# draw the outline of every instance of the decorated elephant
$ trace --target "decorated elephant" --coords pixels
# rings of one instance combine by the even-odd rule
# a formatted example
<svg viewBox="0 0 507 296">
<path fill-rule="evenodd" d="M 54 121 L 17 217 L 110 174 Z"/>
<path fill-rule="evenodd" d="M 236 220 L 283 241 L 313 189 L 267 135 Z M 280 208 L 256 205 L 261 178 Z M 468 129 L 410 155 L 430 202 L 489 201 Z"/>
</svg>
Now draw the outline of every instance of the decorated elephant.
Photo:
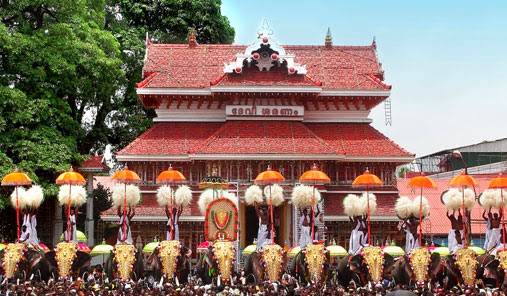
<svg viewBox="0 0 507 296">
<path fill-rule="evenodd" d="M 426 248 L 416 248 L 408 255 L 406 255 L 398 259 L 394 265 L 394 269 L 392 273 L 396 283 L 404 286 L 408 288 L 413 288 L 425 286 L 431 287 L 435 287 L 440 278 L 439 274 L 443 268 L 442 259 L 439 253 L 434 253 L 430 254 Z"/>
<path fill-rule="evenodd" d="M 153 275 L 156 279 L 160 279 L 163 276 L 170 279 L 174 278 L 178 283 L 187 283 L 191 268 L 190 258 L 192 251 L 188 248 L 180 244 L 180 242 L 174 240 L 172 241 L 162 241 L 159 245 L 148 258 L 147 263 L 149 265 L 153 268 Z"/>
<path fill-rule="evenodd" d="M 104 269 L 106 274 L 109 279 L 140 279 L 144 274 L 144 269 L 143 256 L 141 251 L 136 250 L 135 246 L 128 244 L 116 244 L 114 251 L 112 251 L 106 259 L 104 265 Z"/>
<path fill-rule="evenodd" d="M 329 274 L 329 268 L 330 256 L 324 245 L 316 244 L 309 244 L 296 255 L 290 265 L 290 273 L 297 278 L 298 278 L 301 283 L 305 284 L 309 282 L 316 282 L 327 281 Z"/>
<path fill-rule="evenodd" d="M 259 283 L 267 280 L 271 281 L 275 281 L 279 280 L 282 273 L 286 271 L 287 267 L 287 257 L 282 247 L 276 244 L 264 245 L 262 252 L 258 251 L 251 253 L 246 260 L 244 269 L 247 283 Z"/>
<path fill-rule="evenodd" d="M 505 270 L 501 267 L 500 260 L 493 255 L 487 253 L 481 255 L 476 258 L 479 263 L 476 273 L 476 278 L 482 280 L 486 287 L 493 288 L 500 288 L 506 279 L 505 274 Z"/>
<path fill-rule="evenodd" d="M 50 272 L 53 274 L 57 274 L 60 277 L 68 277 L 73 275 L 82 277 L 84 273 L 90 270 L 91 257 L 88 253 L 80 251 L 76 251 L 76 243 L 64 243 L 66 242 L 57 244 L 56 250 L 47 252 L 44 255 L 49 265 Z"/>
<path fill-rule="evenodd" d="M 223 240 L 218 240 L 203 253 L 196 266 L 197 274 L 203 281 L 204 283 L 209 284 L 216 280 L 220 282 L 224 281 L 226 282 L 230 281 L 233 270 L 233 263 L 235 260 L 235 247 L 231 241 Z"/>
<path fill-rule="evenodd" d="M 471 286 L 474 285 L 477 278 L 477 273 L 479 265 L 479 261 L 477 260 L 475 252 L 473 250 L 466 248 L 462 248 L 464 249 L 459 249 L 453 254 L 446 256 L 443 261 L 445 281 L 438 277 L 443 286 L 443 288 L 450 288 L 459 285 Z"/>
<path fill-rule="evenodd" d="M 356 287 L 365 287 L 371 282 L 378 283 L 385 279 L 389 280 L 392 279 L 392 273 L 395 267 L 395 262 L 393 257 L 386 253 L 381 252 L 380 248 L 376 247 L 365 247 L 360 254 L 355 255 L 349 254 L 342 258 L 338 264 L 338 283 L 345 287 L 352 285 Z M 366 251 L 374 251 L 372 252 L 364 252 Z"/>
<path fill-rule="evenodd" d="M 1 259 L 6 278 L 30 279 L 35 280 L 43 280 L 47 281 L 52 276 L 50 265 L 46 258 L 41 250 L 27 247 L 27 245 L 19 243 L 12 243 L 2 253 L 2 257 Z"/>
</svg>

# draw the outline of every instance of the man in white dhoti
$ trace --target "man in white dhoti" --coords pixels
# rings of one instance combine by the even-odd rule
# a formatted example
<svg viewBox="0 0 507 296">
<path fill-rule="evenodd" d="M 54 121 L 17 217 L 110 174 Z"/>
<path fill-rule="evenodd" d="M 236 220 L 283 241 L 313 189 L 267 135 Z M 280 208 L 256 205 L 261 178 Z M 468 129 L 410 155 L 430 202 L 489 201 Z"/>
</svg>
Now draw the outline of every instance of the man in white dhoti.
<svg viewBox="0 0 507 296">
<path fill-rule="evenodd" d="M 500 226 L 502 215 L 497 213 L 492 213 L 490 208 L 488 212 L 487 219 L 485 215 L 485 210 L 483 213 L 483 218 L 486 218 L 487 223 L 486 236 L 485 240 L 484 249 L 487 251 L 493 250 L 497 246 L 500 244 L 501 233 L 500 230 Z"/>
<path fill-rule="evenodd" d="M 171 213 L 168 206 L 166 206 L 165 209 L 166 215 L 168 219 L 166 231 L 166 240 L 179 240 L 179 224 L 178 226 L 180 216 L 182 211 L 182 206 L 178 210 L 175 206 L 172 210 L 172 216 L 171 218 Z M 171 238 L 171 227 L 173 231 Z"/>
<path fill-rule="evenodd" d="M 406 233 L 406 239 L 405 250 L 406 254 L 409 254 L 412 249 L 419 247 L 419 242 L 417 234 L 417 230 L 419 225 L 419 221 L 414 216 L 410 216 L 410 217 L 406 219 L 402 226 Z"/>
<path fill-rule="evenodd" d="M 76 219 L 75 212 L 76 214 L 76 209 L 72 208 L 70 210 L 69 220 L 67 222 L 67 227 L 64 233 L 64 237 L 66 242 L 70 242 L 77 243 L 77 232 Z"/>
<path fill-rule="evenodd" d="M 30 212 L 30 223 L 31 227 L 30 231 L 31 235 L 31 238 L 30 238 L 33 244 L 37 245 L 39 244 L 37 231 L 36 229 L 37 225 L 37 221 L 36 216 L 38 212 L 38 209 L 32 209 Z"/>
<path fill-rule="evenodd" d="M 458 216 L 456 219 L 455 215 L 455 211 L 452 211 L 454 212 L 450 215 L 448 211 L 446 215 L 451 222 L 451 229 L 448 235 L 448 247 L 451 253 L 453 253 L 458 249 L 462 247 L 463 239 L 464 241 L 463 224 L 463 216 L 462 216 L 460 211 L 458 211 Z"/>
<path fill-rule="evenodd" d="M 311 239 L 311 227 L 310 229 L 311 222 L 311 218 L 306 208 L 304 208 L 301 212 L 301 208 L 300 210 L 300 222 L 299 220 L 300 228 L 300 234 L 299 245 L 301 249 L 305 247 L 312 242 Z"/>
<path fill-rule="evenodd" d="M 351 235 L 349 241 L 349 249 L 348 253 L 354 255 L 358 254 L 362 247 L 363 243 L 364 234 L 362 230 L 363 229 L 362 216 L 355 216 L 353 217 L 349 217 L 350 221 L 354 223 L 355 225 L 354 229 L 352 230 Z"/>
<path fill-rule="evenodd" d="M 117 244 L 123 243 L 126 244 L 133 244 L 132 236 L 131 232 L 130 223 L 135 214 L 135 209 L 129 206 L 126 215 L 123 215 L 123 213 L 120 206 L 119 208 L 118 206 L 118 215 L 120 218 L 120 226 L 118 235 Z"/>
<path fill-rule="evenodd" d="M 255 206 L 256 213 L 258 217 L 259 222 L 257 238 L 257 243 L 256 250 L 261 250 L 263 246 L 269 243 L 269 231 L 268 227 L 269 221 L 268 213 L 267 209 L 259 207 L 256 203 L 254 206 Z"/>
</svg>

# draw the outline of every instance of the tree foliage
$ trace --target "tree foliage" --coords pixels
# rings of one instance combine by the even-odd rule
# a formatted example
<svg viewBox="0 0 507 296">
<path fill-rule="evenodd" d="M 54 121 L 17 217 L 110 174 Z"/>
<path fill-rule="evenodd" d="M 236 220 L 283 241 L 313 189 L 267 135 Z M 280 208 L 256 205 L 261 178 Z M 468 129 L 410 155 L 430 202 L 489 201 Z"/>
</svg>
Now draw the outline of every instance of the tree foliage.
<svg viewBox="0 0 507 296">
<path fill-rule="evenodd" d="M 103 153 L 107 144 L 112 145 L 114 151 L 121 149 L 152 125 L 153 110 L 145 110 L 137 99 L 134 83 L 140 82 L 145 48 L 144 42 L 147 31 L 159 42 L 186 42 L 189 27 L 196 28 L 198 41 L 202 43 L 230 43 L 234 37 L 234 31 L 225 17 L 220 14 L 220 1 L 170 0 L 28 0 L 0 1 L 0 174 L 4 176 L 16 166 L 31 177 L 35 183 L 43 185 L 46 196 L 54 196 L 58 193 L 54 182 L 59 173 L 69 169 L 70 164 L 76 166 L 91 153 Z"/>
</svg>

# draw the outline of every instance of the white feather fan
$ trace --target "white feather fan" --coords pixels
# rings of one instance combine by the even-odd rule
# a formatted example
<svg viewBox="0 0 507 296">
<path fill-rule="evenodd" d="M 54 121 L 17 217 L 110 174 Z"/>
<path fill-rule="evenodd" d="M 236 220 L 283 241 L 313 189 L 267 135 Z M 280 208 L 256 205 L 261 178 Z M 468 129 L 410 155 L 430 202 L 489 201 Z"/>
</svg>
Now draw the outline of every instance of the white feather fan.
<svg viewBox="0 0 507 296">
<path fill-rule="evenodd" d="M 375 213 L 377 208 L 376 196 L 374 194 L 365 192 L 360 196 L 359 201 L 359 206 L 361 210 L 361 214 L 363 214 L 363 215 L 368 213 L 368 210 L 367 195 L 369 199 L 369 203 L 370 215 Z"/>
<path fill-rule="evenodd" d="M 26 196 L 27 206 L 28 206 L 32 208 L 39 208 L 44 199 L 44 196 L 43 191 L 41 186 L 37 185 L 33 185 L 30 189 L 26 191 Z"/>
<path fill-rule="evenodd" d="M 205 215 L 207 207 L 209 203 L 213 200 L 214 196 L 214 189 L 206 189 L 201 193 L 198 202 L 198 204 L 201 214 Z"/>
<path fill-rule="evenodd" d="M 473 208 L 475 204 L 475 193 L 472 189 L 468 188 L 464 189 L 464 201 L 466 210 L 471 211 Z"/>
<path fill-rule="evenodd" d="M 500 190 L 502 191 L 498 190 L 500 196 L 498 200 L 498 204 L 497 206 L 499 209 L 502 204 L 502 198 L 503 200 L 503 206 L 506 207 L 507 207 L 507 190 L 503 189 Z"/>
<path fill-rule="evenodd" d="M 298 207 L 305 207 L 310 206 L 312 205 L 313 193 L 313 187 L 304 185 L 298 185 L 293 188 L 292 195 L 292 200 L 294 205 Z M 319 203 L 315 200 L 313 204 Z M 320 195 L 319 193 L 319 197 L 320 199 Z"/>
<path fill-rule="evenodd" d="M 125 196 L 126 198 L 126 206 L 135 206 L 140 201 L 141 195 L 139 187 L 135 185 L 131 184 L 127 185 L 125 190 L 125 185 L 121 184 L 117 184 L 113 190 L 112 196 L 113 202 L 113 206 L 123 206 Z"/>
<path fill-rule="evenodd" d="M 192 191 L 191 191 L 189 186 L 185 185 L 180 185 L 176 191 L 175 194 L 175 204 L 184 207 L 186 207 L 191 203 L 192 199 Z"/>
<path fill-rule="evenodd" d="M 399 219 L 404 220 L 411 216 L 413 213 L 412 205 L 412 201 L 409 197 L 405 196 L 400 196 L 397 200 L 395 204 L 395 211 Z"/>
<path fill-rule="evenodd" d="M 344 209 L 345 214 L 351 217 L 355 216 L 362 215 L 359 208 L 358 209 L 359 203 L 359 196 L 352 194 L 348 194 L 344 199 L 343 201 Z"/>
<path fill-rule="evenodd" d="M 250 185 L 245 192 L 245 201 L 247 205 L 251 205 L 255 203 L 262 203 L 264 202 L 263 193 L 261 189 L 258 185 Z"/>
<path fill-rule="evenodd" d="M 428 200 L 423 196 L 418 195 L 420 196 L 416 196 L 412 202 L 412 209 L 413 209 L 412 213 L 414 217 L 419 218 L 419 214 L 421 205 L 421 197 L 422 199 L 422 215 L 423 219 L 425 219 L 429 217 L 430 213 L 430 206 Z"/>
<path fill-rule="evenodd" d="M 275 184 L 270 186 L 266 186 L 264 189 L 264 195 L 266 196 L 266 200 L 269 204 L 270 197 L 272 199 L 272 203 L 274 207 L 278 206 L 284 202 L 283 188 L 279 185 Z M 320 193 L 319 195 L 319 201 L 320 199 Z"/>
<path fill-rule="evenodd" d="M 225 192 L 224 197 L 225 197 L 230 200 L 236 205 L 238 204 L 238 198 L 237 198 L 235 193 L 231 192 Z"/>
<path fill-rule="evenodd" d="M 441 199 L 444 204 L 447 208 L 449 210 L 457 210 L 461 208 L 462 202 L 461 193 L 458 189 L 452 188 L 442 194 Z"/>
<path fill-rule="evenodd" d="M 17 204 L 19 209 L 23 209 L 27 206 L 26 195 L 26 191 L 24 187 L 17 187 L 17 190 L 16 187 L 14 190 L 11 195 L 11 203 L 14 208 L 16 208 L 16 202 Z"/>
<path fill-rule="evenodd" d="M 86 200 L 87 196 L 85 188 L 82 186 L 76 185 L 72 185 L 64 184 L 66 185 L 61 185 L 59 190 L 58 199 L 60 205 L 68 205 L 70 200 L 70 204 L 76 206 L 80 206 L 86 203 Z M 69 199 L 69 195 L 70 193 L 70 197 Z"/>
<path fill-rule="evenodd" d="M 163 185 L 158 188 L 156 196 L 157 200 L 157 203 L 161 206 L 169 206 L 171 205 L 171 201 L 173 190 L 170 186 L 166 185 Z"/>
<path fill-rule="evenodd" d="M 479 197 L 479 203 L 484 209 L 495 208 L 499 208 L 501 201 L 500 190 L 498 189 L 486 189 Z"/>
</svg>

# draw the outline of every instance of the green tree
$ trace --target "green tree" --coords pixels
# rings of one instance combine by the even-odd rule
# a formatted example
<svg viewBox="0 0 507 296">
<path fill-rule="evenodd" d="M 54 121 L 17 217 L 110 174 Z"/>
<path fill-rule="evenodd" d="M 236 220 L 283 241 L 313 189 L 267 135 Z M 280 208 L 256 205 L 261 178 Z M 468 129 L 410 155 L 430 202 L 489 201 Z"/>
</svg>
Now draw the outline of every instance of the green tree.
<svg viewBox="0 0 507 296">
<path fill-rule="evenodd" d="M 45 0 L 35 1 L 0 1 L 0 160 L 0 172 L 4 175 L 13 170 L 14 165 L 31 176 L 34 182 L 44 185 L 46 195 L 55 196 L 57 191 L 54 181 L 58 173 L 67 170 L 71 164 L 78 165 L 90 151 L 96 141 L 100 141 L 104 123 L 99 114 L 107 114 L 113 110 L 113 102 L 121 79 L 124 75 L 118 42 L 110 32 L 104 29 L 104 1 L 94 0 Z"/>
<path fill-rule="evenodd" d="M 145 44 L 147 32 L 152 42 L 163 43 L 187 43 L 189 28 L 195 28 L 198 43 L 222 43 L 229 44 L 233 42 L 235 33 L 228 20 L 220 11 L 221 1 L 217 0 L 202 1 L 198 0 L 108 0 L 106 19 L 106 28 L 116 36 L 120 44 L 124 70 L 126 74 L 123 78 L 121 92 L 118 92 L 117 107 L 113 113 L 108 117 L 108 124 L 111 128 L 108 138 L 114 152 L 121 149 L 131 142 L 143 132 L 152 125 L 152 119 L 155 115 L 154 110 L 143 108 L 136 95 L 135 82 L 140 82 L 142 78 L 142 69 L 145 52 Z"/>
</svg>

